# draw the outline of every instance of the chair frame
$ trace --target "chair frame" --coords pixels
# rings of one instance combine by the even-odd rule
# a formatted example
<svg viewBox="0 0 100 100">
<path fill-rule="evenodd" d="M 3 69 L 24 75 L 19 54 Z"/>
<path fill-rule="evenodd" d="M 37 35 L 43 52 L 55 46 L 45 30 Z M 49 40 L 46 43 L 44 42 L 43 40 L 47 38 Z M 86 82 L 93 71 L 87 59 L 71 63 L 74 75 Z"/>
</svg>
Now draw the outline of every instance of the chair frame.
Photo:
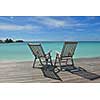
<svg viewBox="0 0 100 100">
<path fill-rule="evenodd" d="M 34 56 L 35 56 L 35 58 L 33 62 L 33 69 L 35 67 L 36 61 L 37 59 L 39 59 L 39 61 L 43 67 L 44 65 L 42 61 L 42 58 L 44 58 L 47 66 L 49 62 L 50 62 L 51 65 L 53 66 L 52 59 L 51 59 L 51 51 L 49 51 L 46 55 L 42 47 L 42 45 L 40 43 L 39 44 L 33 44 L 33 43 L 30 43 L 28 45 L 29 46 Z M 40 47 L 44 56 L 40 56 L 39 54 L 36 55 L 34 52 L 34 50 L 32 50 L 31 46 L 40 46 Z M 50 60 L 50 61 L 49 61 Z"/>
<path fill-rule="evenodd" d="M 63 60 L 64 61 L 66 62 L 66 66 L 74 66 L 74 62 L 73 57 L 76 47 L 78 42 L 64 42 L 64 45 L 62 49 L 61 54 L 58 52 L 56 54 L 56 58 L 54 64 L 54 66 L 58 67 L 56 66 L 57 62 L 57 59 L 59 64 L 60 70 L 62 70 L 62 68 L 61 66 L 63 65 L 61 64 Z M 73 51 L 74 51 L 72 55 L 69 51 L 69 54 L 66 56 L 62 56 L 67 44 L 76 44 Z M 71 62 L 71 64 L 68 64 L 69 59 Z"/>
</svg>

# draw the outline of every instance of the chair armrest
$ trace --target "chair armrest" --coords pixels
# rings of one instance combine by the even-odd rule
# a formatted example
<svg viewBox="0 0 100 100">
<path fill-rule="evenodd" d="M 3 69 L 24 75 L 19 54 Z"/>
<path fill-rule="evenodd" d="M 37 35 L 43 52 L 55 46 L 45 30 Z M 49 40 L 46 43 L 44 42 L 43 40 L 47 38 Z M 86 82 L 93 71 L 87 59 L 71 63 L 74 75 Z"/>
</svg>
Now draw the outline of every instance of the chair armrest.
<svg viewBox="0 0 100 100">
<path fill-rule="evenodd" d="M 56 51 L 56 57 L 60 58 L 61 54 L 60 52 Z"/>
<path fill-rule="evenodd" d="M 46 52 L 46 57 L 48 60 L 51 56 L 51 54 L 52 50 L 49 50 L 47 54 Z"/>
<path fill-rule="evenodd" d="M 51 55 L 49 54 L 53 51 L 51 50 L 50 49 L 46 55 Z"/>
<path fill-rule="evenodd" d="M 60 55 L 61 53 L 57 51 L 55 51 L 56 53 L 56 55 Z"/>
</svg>

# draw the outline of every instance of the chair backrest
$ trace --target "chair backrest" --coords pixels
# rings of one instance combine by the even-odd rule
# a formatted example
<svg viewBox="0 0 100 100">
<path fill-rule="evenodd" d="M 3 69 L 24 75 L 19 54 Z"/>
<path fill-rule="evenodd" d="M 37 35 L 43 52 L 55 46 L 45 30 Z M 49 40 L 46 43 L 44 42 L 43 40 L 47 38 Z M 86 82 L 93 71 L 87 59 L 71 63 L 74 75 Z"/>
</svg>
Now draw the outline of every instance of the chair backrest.
<svg viewBox="0 0 100 100">
<path fill-rule="evenodd" d="M 39 44 L 35 43 L 37 44 L 30 43 L 28 44 L 31 50 L 35 57 L 44 57 L 45 55 L 44 51 L 41 45 L 42 44 Z"/>
<path fill-rule="evenodd" d="M 64 42 L 64 45 L 61 53 L 61 57 L 72 57 L 73 56 L 78 42 Z"/>
</svg>

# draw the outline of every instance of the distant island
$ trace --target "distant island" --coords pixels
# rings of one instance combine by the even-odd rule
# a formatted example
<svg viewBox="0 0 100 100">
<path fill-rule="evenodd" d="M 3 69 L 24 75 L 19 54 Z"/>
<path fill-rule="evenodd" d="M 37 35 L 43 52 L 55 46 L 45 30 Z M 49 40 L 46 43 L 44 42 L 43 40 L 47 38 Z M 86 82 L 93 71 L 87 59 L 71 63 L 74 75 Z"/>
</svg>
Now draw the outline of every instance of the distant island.
<svg viewBox="0 0 100 100">
<path fill-rule="evenodd" d="M 8 38 L 4 40 L 0 40 L 0 43 L 12 43 L 21 42 L 25 42 L 22 40 L 18 40 L 8 39 Z"/>
</svg>

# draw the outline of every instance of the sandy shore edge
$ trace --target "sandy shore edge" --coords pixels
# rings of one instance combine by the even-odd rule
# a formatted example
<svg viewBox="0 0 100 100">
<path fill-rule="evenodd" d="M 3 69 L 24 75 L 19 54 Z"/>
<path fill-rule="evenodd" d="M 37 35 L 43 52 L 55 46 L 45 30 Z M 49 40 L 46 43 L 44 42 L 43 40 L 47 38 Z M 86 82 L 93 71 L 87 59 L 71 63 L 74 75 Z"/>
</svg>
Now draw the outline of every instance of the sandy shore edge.
<svg viewBox="0 0 100 100">
<path fill-rule="evenodd" d="M 89 58 L 74 58 L 74 61 L 95 61 L 100 60 L 100 57 L 93 57 Z M 32 60 L 26 61 L 13 61 L 7 60 L 9 61 L 5 60 L 7 61 L 2 60 L 4 61 L 0 61 L 0 64 L 13 63 L 27 63 L 34 62 Z M 34 60 L 34 59 L 33 58 L 33 60 Z M 54 60 L 53 61 L 54 63 Z M 38 61 L 37 62 L 38 64 Z"/>
</svg>

